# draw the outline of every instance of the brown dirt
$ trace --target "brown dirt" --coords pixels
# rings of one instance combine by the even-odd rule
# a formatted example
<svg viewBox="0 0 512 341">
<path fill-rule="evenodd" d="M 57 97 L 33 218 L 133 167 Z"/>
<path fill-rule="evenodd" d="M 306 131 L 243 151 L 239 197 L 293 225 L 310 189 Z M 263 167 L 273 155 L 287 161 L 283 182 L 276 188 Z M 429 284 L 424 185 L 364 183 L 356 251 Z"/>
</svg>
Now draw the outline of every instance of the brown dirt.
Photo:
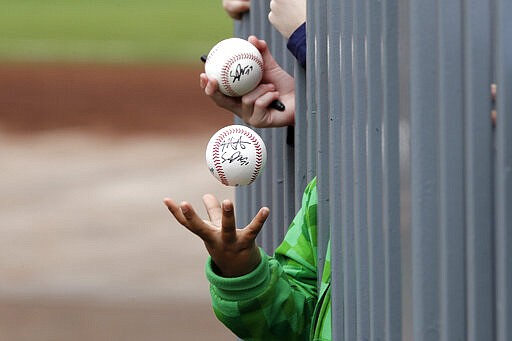
<svg viewBox="0 0 512 341">
<path fill-rule="evenodd" d="M 198 65 L 123 65 L 19 64 L 0 64 L 0 125 L 12 132 L 25 132 L 44 131 L 65 128 L 77 128 L 116 134 L 134 134 L 149 133 L 166 134 L 214 132 L 232 121 L 232 116 L 226 111 L 219 109 L 202 92 L 199 86 L 199 74 L 203 67 Z"/>
<path fill-rule="evenodd" d="M 112 340 L 137 341 L 210 340 L 233 340 L 237 338 L 218 323 L 214 318 L 203 318 L 212 314 L 210 306 L 206 303 L 192 306 L 188 303 L 178 302 L 171 305 L 163 305 L 105 304 L 78 302 L 41 301 L 31 302 L 22 301 L 8 302 L 3 301 L 0 310 L 0 339 L 7 341 L 108 341 Z"/>
<path fill-rule="evenodd" d="M 1 162 L 0 203 L 2 261 L 0 265 L 0 340 L 18 341 L 189 340 L 231 340 L 235 337 L 216 320 L 211 309 L 204 277 L 204 259 L 202 243 L 179 226 L 175 226 L 160 201 L 163 195 L 174 194 L 181 199 L 198 200 L 203 190 L 219 193 L 219 184 L 204 171 L 203 144 L 215 131 L 232 122 L 232 115 L 217 108 L 202 92 L 198 84 L 202 65 L 126 65 L 14 64 L 0 64 L 0 154 L 5 162 Z M 104 298 L 119 292 L 120 296 L 115 303 L 105 302 Z M 29 197 L 35 205 L 29 208 L 21 197 Z"/>
</svg>

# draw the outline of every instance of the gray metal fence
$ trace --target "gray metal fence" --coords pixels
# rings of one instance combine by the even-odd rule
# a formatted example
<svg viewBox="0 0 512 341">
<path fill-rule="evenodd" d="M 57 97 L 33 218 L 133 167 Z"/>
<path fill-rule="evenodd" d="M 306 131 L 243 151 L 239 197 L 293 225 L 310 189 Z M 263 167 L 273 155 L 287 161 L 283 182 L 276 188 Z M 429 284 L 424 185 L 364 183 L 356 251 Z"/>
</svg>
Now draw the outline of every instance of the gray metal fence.
<svg viewBox="0 0 512 341">
<path fill-rule="evenodd" d="M 333 283 L 333 340 L 512 340 L 512 185 L 512 0 L 479 1 L 475 0 L 342 0 L 308 1 L 308 62 L 306 71 L 297 65 L 280 36 L 267 21 L 269 1 L 253 0 L 252 10 L 235 28 L 236 35 L 246 38 L 250 33 L 267 40 L 276 59 L 296 78 L 297 108 L 295 127 L 259 130 L 270 152 L 265 173 L 253 185 L 236 190 L 239 223 L 249 221 L 262 205 L 270 206 L 272 214 L 259 240 L 269 254 L 279 244 L 300 203 L 302 193 L 308 181 L 317 175 L 319 202 L 319 256 L 323 257 L 327 241 L 331 238 Z M 493 103 L 490 91 L 491 82 L 497 84 L 497 100 Z M 491 124 L 491 111 L 497 108 L 497 126 Z M 288 134 L 294 134 L 294 146 L 287 143 Z"/>
</svg>

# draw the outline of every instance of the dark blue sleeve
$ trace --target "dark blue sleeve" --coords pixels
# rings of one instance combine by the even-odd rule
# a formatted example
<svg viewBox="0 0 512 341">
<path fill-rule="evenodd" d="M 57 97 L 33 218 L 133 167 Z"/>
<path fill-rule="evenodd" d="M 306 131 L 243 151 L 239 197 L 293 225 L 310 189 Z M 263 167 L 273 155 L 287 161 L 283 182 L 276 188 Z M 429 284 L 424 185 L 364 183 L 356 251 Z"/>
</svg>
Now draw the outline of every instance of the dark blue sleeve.
<svg viewBox="0 0 512 341">
<path fill-rule="evenodd" d="M 307 47 L 306 32 L 306 23 L 304 23 L 296 29 L 290 37 L 287 44 L 287 47 L 289 50 L 295 57 L 299 63 L 303 68 L 306 68 Z"/>
</svg>

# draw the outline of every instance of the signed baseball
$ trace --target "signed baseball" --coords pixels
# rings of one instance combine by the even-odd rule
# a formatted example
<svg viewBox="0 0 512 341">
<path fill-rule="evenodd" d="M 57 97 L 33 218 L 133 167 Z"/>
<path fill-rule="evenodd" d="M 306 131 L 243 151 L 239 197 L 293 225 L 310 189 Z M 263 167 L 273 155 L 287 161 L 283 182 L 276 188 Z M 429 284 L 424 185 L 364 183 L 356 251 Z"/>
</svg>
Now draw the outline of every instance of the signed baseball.
<svg viewBox="0 0 512 341">
<path fill-rule="evenodd" d="M 251 129 L 245 126 L 239 125 L 230 125 L 219 130 L 212 136 L 207 146 L 206 153 L 206 159 L 208 167 L 213 176 L 226 186 L 250 185 L 258 176 L 261 172 L 265 164 L 267 155 L 265 144 L 259 135 Z"/>
<path fill-rule="evenodd" d="M 235 97 L 242 96 L 252 90 L 260 83 L 263 73 L 263 60 L 260 52 L 256 47 L 246 40 L 238 38 L 228 38 L 217 43 L 210 51 L 205 62 L 205 73 L 210 78 L 214 78 L 218 81 L 219 89 L 222 93 L 228 96 Z"/>
</svg>

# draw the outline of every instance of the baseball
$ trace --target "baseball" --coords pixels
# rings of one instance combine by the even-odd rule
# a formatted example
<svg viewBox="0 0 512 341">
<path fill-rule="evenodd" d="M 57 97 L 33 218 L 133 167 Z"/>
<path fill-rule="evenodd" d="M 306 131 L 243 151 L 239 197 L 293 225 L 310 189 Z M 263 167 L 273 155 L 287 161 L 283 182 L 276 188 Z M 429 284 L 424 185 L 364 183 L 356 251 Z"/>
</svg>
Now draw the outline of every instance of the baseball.
<svg viewBox="0 0 512 341">
<path fill-rule="evenodd" d="M 260 83 L 263 73 L 263 60 L 260 52 L 256 47 L 246 40 L 238 38 L 228 38 L 217 43 L 210 51 L 205 62 L 205 73 L 210 78 L 214 78 L 218 81 L 219 89 L 223 94 L 233 97 L 240 97 L 254 89 Z"/>
<path fill-rule="evenodd" d="M 211 174 L 223 184 L 229 186 L 249 185 L 256 179 L 263 169 L 266 162 L 267 154 L 265 144 L 259 135 L 251 129 L 245 126 L 239 125 L 230 125 L 219 130 L 212 136 L 207 146 L 206 153 L 206 161 Z"/>
</svg>

